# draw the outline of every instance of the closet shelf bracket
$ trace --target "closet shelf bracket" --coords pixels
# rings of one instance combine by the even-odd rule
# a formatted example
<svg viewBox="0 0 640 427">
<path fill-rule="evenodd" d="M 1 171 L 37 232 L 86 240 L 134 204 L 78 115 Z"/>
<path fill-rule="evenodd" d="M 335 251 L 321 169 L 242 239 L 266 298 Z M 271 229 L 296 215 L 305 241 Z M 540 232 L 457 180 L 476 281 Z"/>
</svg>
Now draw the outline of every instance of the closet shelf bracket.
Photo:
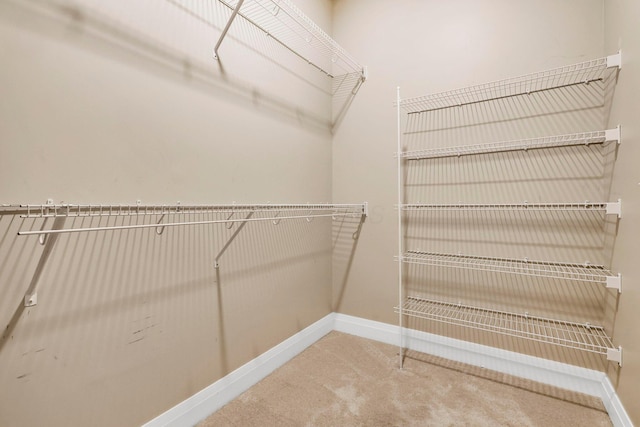
<svg viewBox="0 0 640 427">
<path fill-rule="evenodd" d="M 617 289 L 619 294 L 620 293 L 622 292 L 621 287 L 621 273 L 617 273 L 619 274 L 616 276 L 607 276 L 606 279 L 606 288 Z"/>
<path fill-rule="evenodd" d="M 606 213 L 609 215 L 617 215 L 618 219 L 622 217 L 621 199 L 620 200 L 619 198 L 617 202 L 608 202 L 606 205 Z"/>
<path fill-rule="evenodd" d="M 235 19 L 244 1 L 245 0 L 239 0 L 221 34 L 214 48 L 214 52 L 213 57 L 217 60 L 219 59 L 218 50 L 228 31 L 231 25 Z"/>
<path fill-rule="evenodd" d="M 615 128 L 605 130 L 605 141 L 616 141 L 619 145 L 621 142 L 621 126 L 619 125 Z"/>
<path fill-rule="evenodd" d="M 622 367 L 622 347 L 620 346 L 617 348 L 611 348 L 607 349 L 607 360 L 615 362 L 619 363 L 618 364 L 618 366 Z"/>
<path fill-rule="evenodd" d="M 618 51 L 617 53 L 613 55 L 607 56 L 607 68 L 618 67 L 616 68 L 621 69 L 622 64 L 621 55 L 621 51 Z"/>
</svg>

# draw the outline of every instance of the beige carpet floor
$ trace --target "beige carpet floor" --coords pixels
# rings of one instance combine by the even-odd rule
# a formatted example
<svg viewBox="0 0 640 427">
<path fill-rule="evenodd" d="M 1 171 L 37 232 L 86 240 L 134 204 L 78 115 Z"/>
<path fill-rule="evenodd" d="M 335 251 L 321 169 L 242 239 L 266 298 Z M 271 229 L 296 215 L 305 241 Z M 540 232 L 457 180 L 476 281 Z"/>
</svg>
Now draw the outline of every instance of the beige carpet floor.
<svg viewBox="0 0 640 427">
<path fill-rule="evenodd" d="M 384 344 L 337 332 L 332 332 L 201 423 L 200 427 L 225 426 L 477 426 L 611 426 L 611 422 L 599 399 L 490 371 L 417 353 L 408 353 L 402 371 L 397 368 L 397 347 Z"/>
</svg>

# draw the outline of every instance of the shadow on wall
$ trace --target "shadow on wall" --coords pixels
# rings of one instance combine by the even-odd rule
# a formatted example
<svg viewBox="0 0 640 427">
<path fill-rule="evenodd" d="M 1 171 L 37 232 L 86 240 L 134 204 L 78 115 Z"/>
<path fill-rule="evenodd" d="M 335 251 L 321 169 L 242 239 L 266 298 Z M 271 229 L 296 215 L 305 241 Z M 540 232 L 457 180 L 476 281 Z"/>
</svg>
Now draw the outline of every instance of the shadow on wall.
<svg viewBox="0 0 640 427">
<path fill-rule="evenodd" d="M 143 6 L 154 10 L 138 10 L 142 6 L 129 4 L 118 11 L 116 6 L 108 4 L 79 5 L 71 2 L 32 0 L 20 1 L 8 0 L 1 5 L 3 17 L 14 24 L 116 60 L 178 83 L 233 104 L 259 111 L 276 119 L 319 133 L 330 133 L 336 126 L 337 120 L 331 120 L 330 108 L 337 103 L 341 118 L 345 114 L 351 99 L 359 87 L 358 81 L 352 83 L 348 75 L 332 78 L 308 68 L 308 64 L 301 61 L 243 19 L 236 19 L 225 43 L 231 44 L 219 62 L 212 58 L 213 47 L 231 12 L 225 3 L 215 1 L 204 4 L 173 0 Z M 311 105 L 304 105 L 289 97 L 286 91 L 278 95 L 271 85 L 273 76 L 291 88 L 298 88 L 310 94 L 309 99 L 315 99 L 324 107 L 320 110 Z M 336 83 L 329 80 L 340 80 L 342 89 L 346 83 L 354 85 L 348 90 L 335 90 Z M 229 57 L 234 66 L 228 68 L 224 57 Z M 240 64 L 250 59 L 249 65 Z M 175 34 L 182 30 L 186 34 Z"/>
<path fill-rule="evenodd" d="M 2 294 L 0 309 L 3 332 L 0 343 L 0 389 L 39 408 L 39 414 L 55 423 L 56 416 L 44 402 L 50 402 L 60 409 L 83 398 L 80 394 L 100 395 L 112 404 L 93 406 L 86 410 L 113 424 L 139 424 L 203 388 L 329 312 L 331 250 L 328 218 L 284 221 L 276 225 L 269 221 L 247 224 L 221 257 L 217 256 L 238 229 L 223 224 L 171 227 L 158 234 L 156 228 L 87 232 L 50 236 L 43 247 L 36 236 L 18 236 L 17 231 L 40 230 L 44 219 L 21 218 L 17 215 L 0 215 L 0 249 Z M 66 218 L 65 228 L 77 228 L 157 224 L 161 217 L 151 215 L 146 217 L 86 217 Z M 163 398 L 138 408 L 137 418 L 127 421 L 127 414 L 114 414 L 113 407 L 120 407 L 118 402 L 131 401 L 157 384 L 163 391 Z M 24 308 L 24 295 L 31 286 L 38 291 L 38 305 Z M 76 425 L 86 424 L 83 411 L 76 411 L 66 422 Z M 199 214 L 198 221 L 227 219 L 225 214 Z M 5 406 L 12 400 L 3 397 L 0 412 L 8 418 L 13 411 Z M 168 222 L 185 221 L 183 213 L 163 218 Z M 61 388 L 51 395 L 51 386 Z M 213 265 L 218 257 L 219 269 Z"/>
<path fill-rule="evenodd" d="M 333 279 L 332 303 L 331 312 L 340 312 L 350 273 L 360 236 L 361 231 L 365 220 L 365 216 L 357 218 L 351 217 L 343 217 L 338 221 L 333 221 L 332 238 L 332 253 Z"/>
</svg>

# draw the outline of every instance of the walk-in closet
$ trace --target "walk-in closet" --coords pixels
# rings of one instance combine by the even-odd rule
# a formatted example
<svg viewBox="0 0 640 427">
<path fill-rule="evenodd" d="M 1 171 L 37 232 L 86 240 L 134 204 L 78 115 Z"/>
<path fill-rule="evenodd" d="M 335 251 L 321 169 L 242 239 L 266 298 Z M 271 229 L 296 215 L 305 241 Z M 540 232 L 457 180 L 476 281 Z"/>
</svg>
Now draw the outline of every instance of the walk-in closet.
<svg viewBox="0 0 640 427">
<path fill-rule="evenodd" d="M 254 426 L 555 425 L 633 426 L 640 423 L 639 275 L 640 147 L 640 4 L 635 0 L 415 0 L 396 2 L 385 0 L 0 0 L 0 426 Z"/>
</svg>

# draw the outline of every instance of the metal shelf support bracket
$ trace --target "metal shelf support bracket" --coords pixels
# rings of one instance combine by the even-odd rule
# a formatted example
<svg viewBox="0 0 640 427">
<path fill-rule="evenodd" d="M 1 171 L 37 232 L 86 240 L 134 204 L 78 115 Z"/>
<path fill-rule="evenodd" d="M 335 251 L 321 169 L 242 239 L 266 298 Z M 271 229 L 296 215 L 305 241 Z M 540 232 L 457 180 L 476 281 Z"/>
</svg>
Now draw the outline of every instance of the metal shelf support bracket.
<svg viewBox="0 0 640 427">
<path fill-rule="evenodd" d="M 605 141 L 616 141 L 619 145 L 621 142 L 621 127 L 619 124 L 616 128 L 605 130 Z"/>
<path fill-rule="evenodd" d="M 620 292 L 621 294 L 621 275 L 620 273 L 616 276 L 607 276 L 606 281 L 606 288 L 617 289 L 619 294 Z"/>
<path fill-rule="evenodd" d="M 244 1 L 245 0 L 239 0 L 229 19 L 218 40 L 214 48 L 214 52 L 213 57 L 217 60 L 219 59 L 218 50 L 229 29 L 231 25 L 235 19 Z"/>
<path fill-rule="evenodd" d="M 621 55 L 621 51 L 618 51 L 617 53 L 613 55 L 607 56 L 607 68 L 616 67 L 620 70 L 622 65 Z"/>
<path fill-rule="evenodd" d="M 621 198 L 620 200 L 619 198 L 617 202 L 608 202 L 606 205 L 606 214 L 611 215 L 617 215 L 619 219 L 620 218 L 622 217 Z"/>
<path fill-rule="evenodd" d="M 607 349 L 607 360 L 615 362 L 617 362 L 620 367 L 622 366 L 622 347 L 620 346 L 617 348 L 613 348 Z"/>
</svg>

